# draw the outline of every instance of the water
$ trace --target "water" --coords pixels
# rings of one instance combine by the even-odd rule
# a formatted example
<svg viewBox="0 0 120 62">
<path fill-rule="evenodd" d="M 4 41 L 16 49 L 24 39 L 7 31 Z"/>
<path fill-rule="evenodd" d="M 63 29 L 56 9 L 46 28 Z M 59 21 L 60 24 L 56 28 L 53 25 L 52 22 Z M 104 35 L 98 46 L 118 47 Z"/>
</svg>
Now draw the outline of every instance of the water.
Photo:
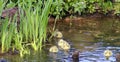
<svg viewBox="0 0 120 62">
<path fill-rule="evenodd" d="M 4 58 L 4 59 L 8 61 L 6 62 L 49 62 L 48 59 L 49 57 L 45 54 L 48 54 L 44 51 L 42 52 L 31 52 L 31 54 L 29 55 L 24 55 L 26 56 L 22 58 L 18 55 L 10 55 L 0 56 L 0 58 Z"/>
<path fill-rule="evenodd" d="M 59 52 L 55 54 L 53 53 L 49 53 L 47 49 L 47 51 L 46 50 L 41 52 L 31 52 L 31 54 L 29 55 L 24 55 L 26 56 L 22 58 L 17 55 L 10 55 L 0 56 L 0 58 L 3 58 L 9 62 L 73 62 L 72 55 L 75 50 L 80 51 L 79 56 L 79 61 L 77 62 L 116 62 L 116 60 L 115 56 L 117 52 L 120 52 L 120 46 L 119 48 L 120 42 L 120 35 L 119 37 L 120 31 L 120 21 L 119 19 L 111 18 L 93 18 L 87 18 L 80 20 L 76 22 L 76 21 L 73 20 L 72 23 L 73 24 L 61 22 L 57 23 L 56 29 L 59 29 L 63 34 L 64 38 L 68 40 L 72 45 L 72 48 L 68 51 L 70 52 L 64 52 L 63 50 L 59 50 Z M 110 60 L 106 60 L 104 56 L 103 55 L 104 49 L 105 51 L 108 47 L 113 53 L 113 55 L 108 59 Z M 46 48 L 48 49 L 50 48 Z"/>
</svg>

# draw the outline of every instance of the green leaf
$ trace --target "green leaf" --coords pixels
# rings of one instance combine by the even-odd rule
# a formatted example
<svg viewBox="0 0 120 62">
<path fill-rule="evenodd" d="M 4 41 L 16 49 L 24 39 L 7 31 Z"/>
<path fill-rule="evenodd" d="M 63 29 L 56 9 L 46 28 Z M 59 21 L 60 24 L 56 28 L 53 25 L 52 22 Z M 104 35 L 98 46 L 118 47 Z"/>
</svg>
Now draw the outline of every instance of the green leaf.
<svg viewBox="0 0 120 62">
<path fill-rule="evenodd" d="M 11 2 L 12 3 L 7 4 L 7 7 L 5 8 L 11 8 L 15 7 L 16 4 Z"/>
</svg>

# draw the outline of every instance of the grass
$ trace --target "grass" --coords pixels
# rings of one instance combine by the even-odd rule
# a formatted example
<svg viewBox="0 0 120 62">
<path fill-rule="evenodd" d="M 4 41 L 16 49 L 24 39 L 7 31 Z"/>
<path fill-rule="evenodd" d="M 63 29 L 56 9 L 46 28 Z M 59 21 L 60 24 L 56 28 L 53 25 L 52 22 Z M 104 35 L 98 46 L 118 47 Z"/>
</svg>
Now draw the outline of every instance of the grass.
<svg viewBox="0 0 120 62">
<path fill-rule="evenodd" d="M 41 50 L 42 46 L 42 44 L 46 39 L 46 31 L 47 27 L 48 19 L 49 14 L 52 1 L 53 0 L 49 0 L 45 1 L 45 5 L 43 7 L 42 0 L 40 0 L 35 4 L 37 5 L 33 5 L 32 2 L 32 0 L 24 1 L 24 0 L 22 1 L 18 1 L 18 3 L 17 1 L 20 15 L 20 24 L 18 24 L 16 18 L 17 18 L 17 14 L 14 16 L 12 21 L 10 23 L 10 19 L 8 18 L 6 18 L 2 24 L 2 28 L 0 30 L 0 35 L 1 33 L 0 40 L 1 48 L 1 52 L 4 53 L 8 51 L 10 50 L 8 49 L 12 49 L 13 51 L 18 50 L 19 50 L 20 54 L 20 56 L 24 56 L 24 54 L 30 53 L 31 48 L 35 51 Z"/>
</svg>

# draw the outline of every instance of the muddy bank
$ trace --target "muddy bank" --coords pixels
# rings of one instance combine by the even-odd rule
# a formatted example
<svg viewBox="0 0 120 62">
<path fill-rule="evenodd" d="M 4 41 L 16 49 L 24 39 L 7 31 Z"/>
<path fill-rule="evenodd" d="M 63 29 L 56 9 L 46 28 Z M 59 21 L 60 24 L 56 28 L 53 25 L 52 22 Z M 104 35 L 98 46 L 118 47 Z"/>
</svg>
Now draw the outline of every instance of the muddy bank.
<svg viewBox="0 0 120 62">
<path fill-rule="evenodd" d="M 119 33 L 119 25 L 120 19 L 115 17 L 106 16 L 100 17 L 102 16 L 98 17 L 100 16 L 96 17 L 92 17 L 92 15 L 90 16 L 82 17 L 80 16 L 66 17 L 62 19 L 58 20 L 57 19 L 57 24 L 55 25 L 65 24 L 69 27 L 70 26 L 76 26 L 76 28 L 83 29 L 84 29 L 99 30 L 100 28 L 103 32 L 105 30 L 102 30 L 102 28 L 106 28 L 104 27 L 111 29 L 111 32 L 114 32 Z M 52 25 L 54 24 L 54 20 L 56 20 L 52 17 L 50 17 L 49 20 L 49 25 L 53 26 Z M 111 19 L 113 20 L 110 20 Z"/>
</svg>

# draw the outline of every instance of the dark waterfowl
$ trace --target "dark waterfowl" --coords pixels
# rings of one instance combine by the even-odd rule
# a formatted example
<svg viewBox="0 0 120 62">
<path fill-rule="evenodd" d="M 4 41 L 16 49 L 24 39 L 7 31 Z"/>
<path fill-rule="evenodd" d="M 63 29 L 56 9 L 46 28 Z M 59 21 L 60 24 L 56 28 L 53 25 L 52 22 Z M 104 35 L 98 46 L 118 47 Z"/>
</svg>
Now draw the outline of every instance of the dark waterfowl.
<svg viewBox="0 0 120 62">
<path fill-rule="evenodd" d="M 74 51 L 76 52 L 73 52 L 72 56 L 73 62 L 79 62 L 79 51 Z"/>
<path fill-rule="evenodd" d="M 120 62 L 120 53 L 117 53 L 116 56 L 116 61 L 119 62 Z"/>
</svg>

